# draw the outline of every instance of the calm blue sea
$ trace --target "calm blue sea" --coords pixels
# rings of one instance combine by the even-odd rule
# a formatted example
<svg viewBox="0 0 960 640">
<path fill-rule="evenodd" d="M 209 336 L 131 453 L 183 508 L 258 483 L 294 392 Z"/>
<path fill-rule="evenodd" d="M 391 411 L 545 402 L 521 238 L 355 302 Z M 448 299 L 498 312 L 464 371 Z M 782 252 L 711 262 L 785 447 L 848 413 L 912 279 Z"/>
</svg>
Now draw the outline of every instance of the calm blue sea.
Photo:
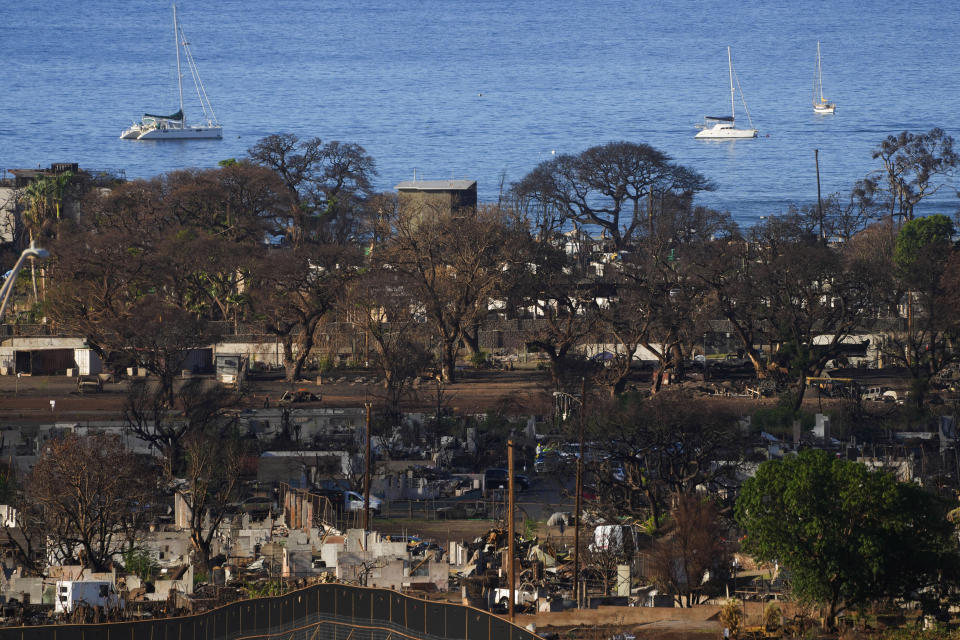
<svg viewBox="0 0 960 640">
<path fill-rule="evenodd" d="M 870 152 L 884 136 L 906 129 L 918 132 L 937 126 L 960 138 L 960 55 L 960 3 L 926 0 L 907 3 L 869 0 L 696 2 L 672 0 L 654 2 L 502 0 L 480 2 L 368 0 L 346 2 L 182 0 L 177 10 L 225 135 L 222 141 L 141 142 L 118 140 L 119 132 L 143 112 L 175 112 L 177 101 L 170 3 L 153 0 L 107 0 L 6 2 L 0 12 L 0 168 L 20 168 L 74 160 L 86 168 L 123 169 L 128 177 L 147 177 L 181 167 L 214 167 L 219 159 L 240 156 L 261 137 L 280 131 L 362 144 L 377 160 L 382 190 L 413 177 L 478 179 L 481 201 L 495 200 L 501 181 L 516 181 L 552 153 L 578 152 L 592 145 L 618 139 L 650 143 L 714 180 L 719 188 L 700 202 L 730 210 L 743 223 L 816 198 L 814 148 L 819 149 L 823 192 L 848 191 L 853 182 L 878 166 Z M 729 111 L 726 46 L 732 46 L 735 68 L 760 139 L 734 142 L 694 141 L 695 125 L 704 114 L 719 115 Z M 825 94 L 839 105 L 834 116 L 814 116 L 811 105 L 817 39 L 821 41 Z M 950 214 L 956 209 L 956 190 L 944 189 L 934 206 Z"/>
</svg>

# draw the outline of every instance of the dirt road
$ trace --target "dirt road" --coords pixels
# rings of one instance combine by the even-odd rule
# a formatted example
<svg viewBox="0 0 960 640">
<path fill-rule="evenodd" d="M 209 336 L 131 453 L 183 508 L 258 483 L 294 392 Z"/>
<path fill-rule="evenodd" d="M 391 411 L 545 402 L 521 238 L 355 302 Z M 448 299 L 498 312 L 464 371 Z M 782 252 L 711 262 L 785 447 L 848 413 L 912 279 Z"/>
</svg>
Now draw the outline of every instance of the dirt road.
<svg viewBox="0 0 960 640">
<path fill-rule="evenodd" d="M 61 376 L 0 376 L 0 426 L 73 421 L 118 420 L 125 402 L 129 381 L 107 382 L 101 392 L 80 394 L 77 389 L 76 378 Z M 499 411 L 510 414 L 545 414 L 551 411 L 551 396 L 547 391 L 550 379 L 546 372 L 531 370 L 504 372 L 465 372 L 457 383 L 438 386 L 432 380 L 424 383 L 405 400 L 404 408 L 409 411 L 434 411 L 438 403 L 458 413 L 476 413 L 488 411 Z M 366 402 L 382 403 L 384 399 L 383 385 L 371 380 L 376 377 L 365 371 L 351 371 L 322 376 L 319 385 L 316 378 L 289 385 L 278 376 L 250 379 L 243 404 L 251 408 L 262 407 L 268 400 L 272 407 L 286 390 L 307 389 L 323 398 L 317 406 L 336 407 L 360 407 Z"/>
</svg>

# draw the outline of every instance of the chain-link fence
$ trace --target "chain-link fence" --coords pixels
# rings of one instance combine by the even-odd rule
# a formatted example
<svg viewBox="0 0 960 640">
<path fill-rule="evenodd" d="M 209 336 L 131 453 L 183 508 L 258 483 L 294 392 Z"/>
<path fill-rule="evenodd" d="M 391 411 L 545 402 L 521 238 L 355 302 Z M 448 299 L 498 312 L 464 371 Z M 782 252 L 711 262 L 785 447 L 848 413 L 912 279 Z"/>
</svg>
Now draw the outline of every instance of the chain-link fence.
<svg viewBox="0 0 960 640">
<path fill-rule="evenodd" d="M 538 636 L 487 612 L 460 605 L 420 599 L 389 590 L 322 583 L 283 596 L 240 601 L 197 615 L 154 620 L 103 624 L 0 628 L 0 640 L 228 640 L 280 638 L 298 640 L 386 640 L 403 638 L 430 640 L 537 640 Z"/>
</svg>

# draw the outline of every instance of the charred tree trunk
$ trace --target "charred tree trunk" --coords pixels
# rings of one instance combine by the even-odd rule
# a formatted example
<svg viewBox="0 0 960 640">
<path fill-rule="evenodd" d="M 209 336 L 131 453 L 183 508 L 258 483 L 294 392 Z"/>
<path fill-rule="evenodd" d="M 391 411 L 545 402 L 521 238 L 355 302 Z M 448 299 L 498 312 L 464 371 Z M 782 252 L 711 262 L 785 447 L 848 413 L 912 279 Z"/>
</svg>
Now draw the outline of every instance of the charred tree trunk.
<svg viewBox="0 0 960 640">
<path fill-rule="evenodd" d="M 441 378 L 444 383 L 454 383 L 456 380 L 456 365 L 457 345 L 458 339 L 450 340 L 443 340 L 441 347 Z"/>
<path fill-rule="evenodd" d="M 474 325 L 469 328 L 462 331 L 462 339 L 470 355 L 475 355 L 481 353 L 481 350 L 479 344 L 479 325 Z"/>
<path fill-rule="evenodd" d="M 800 375 L 795 387 L 795 395 L 793 407 L 794 412 L 799 411 L 802 405 L 806 389 L 807 374 L 804 370 Z"/>
<path fill-rule="evenodd" d="M 296 364 L 293 354 L 293 338 L 288 334 L 283 336 L 281 340 L 283 357 L 283 364 L 285 372 L 285 381 L 288 383 L 294 383 L 299 377 L 300 372 Z"/>
</svg>

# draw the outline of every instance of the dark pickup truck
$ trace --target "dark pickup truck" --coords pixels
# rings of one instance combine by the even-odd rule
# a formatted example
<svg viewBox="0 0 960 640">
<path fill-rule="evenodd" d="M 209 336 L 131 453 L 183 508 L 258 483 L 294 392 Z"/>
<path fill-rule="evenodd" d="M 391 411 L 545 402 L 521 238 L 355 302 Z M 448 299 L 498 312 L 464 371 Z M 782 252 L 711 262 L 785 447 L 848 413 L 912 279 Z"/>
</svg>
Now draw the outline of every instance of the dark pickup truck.
<svg viewBox="0 0 960 640">
<path fill-rule="evenodd" d="M 477 501 L 464 501 L 437 508 L 435 514 L 437 519 L 466 519 L 487 518 L 487 507 L 485 501 L 479 500 Z"/>
</svg>

